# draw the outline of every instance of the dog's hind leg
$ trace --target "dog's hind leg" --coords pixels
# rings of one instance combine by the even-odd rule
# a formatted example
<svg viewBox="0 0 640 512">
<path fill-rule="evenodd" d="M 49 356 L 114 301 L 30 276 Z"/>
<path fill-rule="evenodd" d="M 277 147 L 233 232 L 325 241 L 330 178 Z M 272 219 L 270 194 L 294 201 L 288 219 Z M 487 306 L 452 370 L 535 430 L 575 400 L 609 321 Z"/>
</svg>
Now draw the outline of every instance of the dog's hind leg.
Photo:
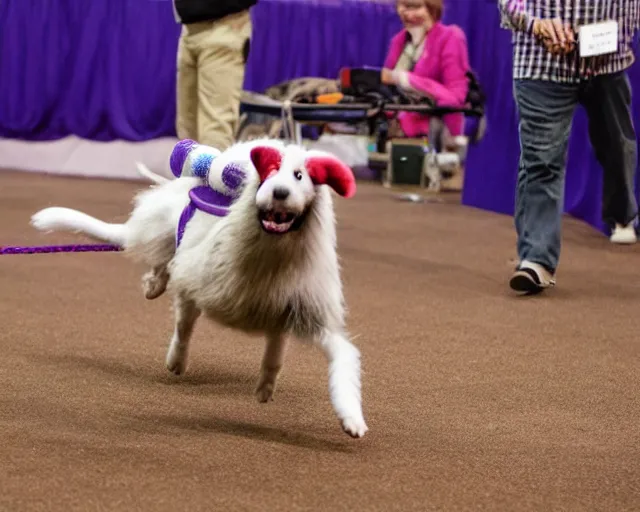
<svg viewBox="0 0 640 512">
<path fill-rule="evenodd" d="M 189 344 L 195 323 L 201 312 L 192 301 L 186 299 L 178 294 L 175 300 L 175 330 L 166 357 L 166 366 L 173 374 L 180 375 L 186 371 Z"/>
<path fill-rule="evenodd" d="M 341 423 L 343 430 L 349 435 L 355 438 L 361 438 L 368 430 L 363 416 L 361 400 L 360 363 L 360 352 L 342 333 L 325 331 L 319 338 L 318 343 L 324 352 L 329 364 L 329 389 L 332 405 Z"/>
<path fill-rule="evenodd" d="M 284 360 L 286 341 L 285 337 L 281 334 L 268 334 L 267 341 L 262 361 L 260 377 L 255 392 L 258 401 L 262 403 L 272 400 L 273 394 L 275 390 L 277 379 L 283 364 Z"/>
<path fill-rule="evenodd" d="M 143 276 L 142 283 L 145 299 L 152 300 L 162 295 L 166 290 L 169 279 L 169 274 L 166 263 L 154 267 Z"/>
</svg>

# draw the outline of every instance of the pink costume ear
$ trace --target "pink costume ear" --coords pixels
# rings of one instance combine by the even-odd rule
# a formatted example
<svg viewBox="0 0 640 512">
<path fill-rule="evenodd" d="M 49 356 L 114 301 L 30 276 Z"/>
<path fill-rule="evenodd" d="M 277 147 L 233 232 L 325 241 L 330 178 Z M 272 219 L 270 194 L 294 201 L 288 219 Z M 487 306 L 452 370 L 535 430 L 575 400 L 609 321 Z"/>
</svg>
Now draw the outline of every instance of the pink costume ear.
<svg viewBox="0 0 640 512">
<path fill-rule="evenodd" d="M 251 160 L 259 175 L 261 184 L 272 175 L 278 172 L 282 163 L 282 155 L 277 149 L 267 146 L 259 146 L 252 149 L 250 154 Z"/>
<path fill-rule="evenodd" d="M 356 181 L 352 169 L 336 158 L 328 155 L 324 156 L 313 156 L 308 158 L 304 164 L 313 183 L 317 185 L 328 185 L 337 193 L 345 198 L 349 198 L 356 194 Z"/>
</svg>

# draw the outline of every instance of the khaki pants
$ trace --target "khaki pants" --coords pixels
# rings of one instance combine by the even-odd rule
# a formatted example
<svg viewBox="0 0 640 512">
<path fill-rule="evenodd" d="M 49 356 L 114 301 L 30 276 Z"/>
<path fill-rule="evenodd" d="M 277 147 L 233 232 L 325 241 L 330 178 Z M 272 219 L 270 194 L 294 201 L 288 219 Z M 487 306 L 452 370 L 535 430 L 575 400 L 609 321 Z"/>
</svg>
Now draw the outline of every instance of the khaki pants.
<svg viewBox="0 0 640 512">
<path fill-rule="evenodd" d="M 211 22 L 204 22 L 184 25 L 180 36 L 177 61 L 177 115 L 176 126 L 177 134 L 180 139 L 192 139 L 202 144 L 209 145 L 221 150 L 228 148 L 234 141 L 239 115 L 239 106 L 244 78 L 245 66 L 243 51 L 246 43 L 251 35 L 251 23 L 249 10 Z"/>
</svg>

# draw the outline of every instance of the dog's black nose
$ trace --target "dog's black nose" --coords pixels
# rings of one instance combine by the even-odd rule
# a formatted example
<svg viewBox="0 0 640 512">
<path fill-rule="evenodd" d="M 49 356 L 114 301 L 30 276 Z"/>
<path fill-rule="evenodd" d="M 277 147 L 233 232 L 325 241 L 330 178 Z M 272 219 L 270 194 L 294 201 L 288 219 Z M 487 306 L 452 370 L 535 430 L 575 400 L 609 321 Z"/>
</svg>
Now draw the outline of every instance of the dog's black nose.
<svg viewBox="0 0 640 512">
<path fill-rule="evenodd" d="M 273 191 L 273 198 L 280 201 L 286 200 L 290 194 L 290 192 L 287 188 L 281 187 L 275 187 Z"/>
</svg>

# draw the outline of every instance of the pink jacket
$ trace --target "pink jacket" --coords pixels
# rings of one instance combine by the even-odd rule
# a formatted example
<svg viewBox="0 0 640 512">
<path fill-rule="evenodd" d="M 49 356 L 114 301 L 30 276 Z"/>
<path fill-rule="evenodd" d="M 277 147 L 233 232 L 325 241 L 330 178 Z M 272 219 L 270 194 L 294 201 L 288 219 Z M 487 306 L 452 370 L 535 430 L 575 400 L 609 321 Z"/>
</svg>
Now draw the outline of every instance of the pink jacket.
<svg viewBox="0 0 640 512">
<path fill-rule="evenodd" d="M 445 25 L 439 22 L 432 27 L 427 36 L 424 50 L 417 62 L 413 71 L 408 73 L 409 82 L 412 87 L 431 96 L 439 106 L 463 106 L 468 90 L 468 80 L 465 73 L 470 70 L 466 37 L 463 31 L 455 25 Z M 409 138 L 428 134 L 429 118 L 423 115 L 404 111 L 398 117 L 401 128 Z M 391 41 L 384 67 L 391 69 L 394 68 L 403 50 L 408 34 L 403 28 Z M 453 136 L 462 134 L 464 129 L 464 114 L 451 114 L 444 117 L 444 122 Z"/>
</svg>

